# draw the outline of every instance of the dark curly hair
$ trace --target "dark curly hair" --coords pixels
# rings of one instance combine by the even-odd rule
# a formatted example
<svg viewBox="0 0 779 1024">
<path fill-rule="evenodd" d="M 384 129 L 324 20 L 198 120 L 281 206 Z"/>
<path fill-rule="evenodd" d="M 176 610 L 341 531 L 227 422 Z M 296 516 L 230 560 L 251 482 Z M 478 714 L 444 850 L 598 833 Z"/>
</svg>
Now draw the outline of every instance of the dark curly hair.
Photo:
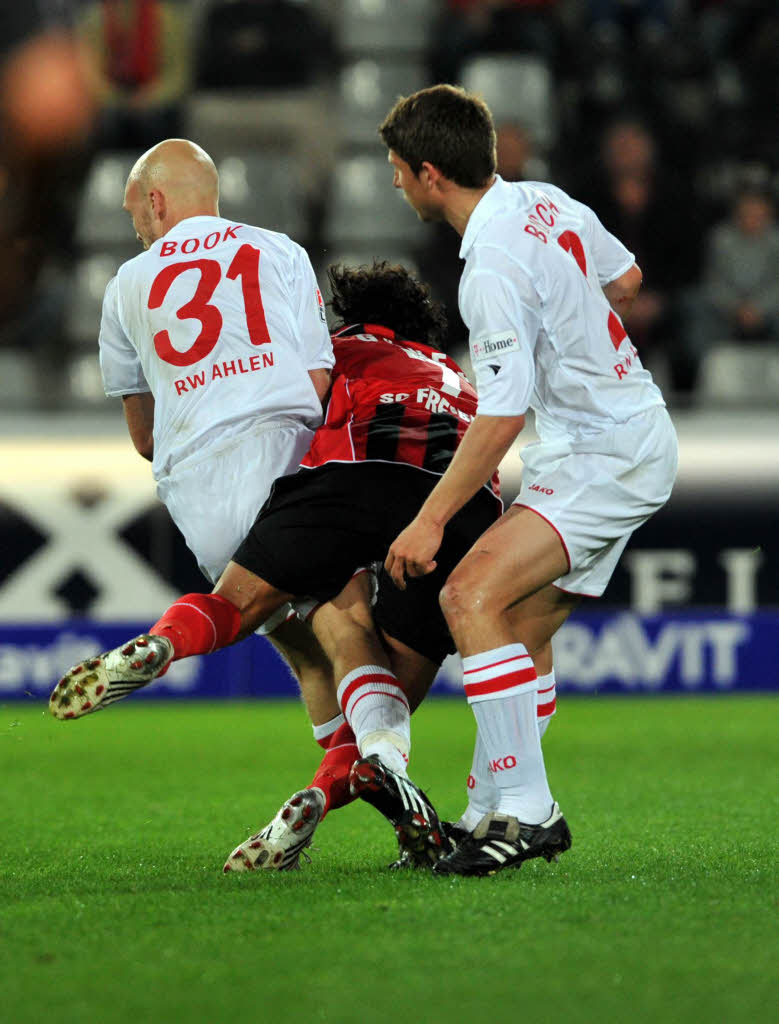
<svg viewBox="0 0 779 1024">
<path fill-rule="evenodd" d="M 331 265 L 327 271 L 332 297 L 329 304 L 341 325 L 370 323 L 388 327 L 400 337 L 439 348 L 445 339 L 448 325 L 443 306 L 430 298 L 430 290 L 403 266 L 375 260 L 371 266 L 348 267 L 340 264 Z"/>
</svg>

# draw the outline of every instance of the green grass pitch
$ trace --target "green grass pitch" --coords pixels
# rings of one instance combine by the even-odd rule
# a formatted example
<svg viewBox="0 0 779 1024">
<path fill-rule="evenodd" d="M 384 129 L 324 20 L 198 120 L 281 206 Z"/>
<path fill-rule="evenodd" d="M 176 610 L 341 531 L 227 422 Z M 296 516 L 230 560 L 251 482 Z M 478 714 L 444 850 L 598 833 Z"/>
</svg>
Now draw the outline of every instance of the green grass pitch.
<svg viewBox="0 0 779 1024">
<path fill-rule="evenodd" d="M 775 841 L 775 702 L 768 698 L 563 698 L 544 744 L 550 781 L 571 825 L 575 844 L 556 866 L 537 861 L 489 879 L 447 879 L 385 870 L 395 851 L 391 828 L 363 803 L 332 814 L 317 831 L 312 862 L 298 872 L 221 875 L 222 864 L 230 849 L 270 818 L 284 798 L 308 782 L 319 757 L 301 708 L 293 703 L 122 705 L 78 722 L 58 723 L 36 706 L 0 705 L 0 768 L 3 785 L 0 878 L 0 1019 L 9 1024 L 271 1021 L 300 1022 L 552 1022 L 744 1022 L 768 1019 L 775 1001 L 776 932 L 772 864 Z M 450 818 L 461 810 L 474 726 L 467 707 L 454 699 L 428 702 L 415 717 L 412 775 Z"/>
</svg>

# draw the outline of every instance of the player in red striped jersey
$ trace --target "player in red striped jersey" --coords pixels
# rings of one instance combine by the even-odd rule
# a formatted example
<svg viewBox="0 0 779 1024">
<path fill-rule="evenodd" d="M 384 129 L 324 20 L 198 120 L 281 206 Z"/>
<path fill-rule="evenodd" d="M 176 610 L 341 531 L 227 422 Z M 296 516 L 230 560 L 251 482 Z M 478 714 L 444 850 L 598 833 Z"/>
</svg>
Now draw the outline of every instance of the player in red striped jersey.
<svg viewBox="0 0 779 1024">
<path fill-rule="evenodd" d="M 301 466 L 311 468 L 335 462 L 381 461 L 405 464 L 439 474 L 445 470 L 476 411 L 476 392 L 453 359 L 427 345 L 409 340 L 387 327 L 374 324 L 358 324 L 342 328 L 332 336 L 336 365 L 325 423 L 317 432 Z M 499 496 L 497 472 L 491 480 L 492 490 Z"/>
<path fill-rule="evenodd" d="M 400 828 L 401 850 L 422 863 L 441 852 L 434 809 L 404 773 L 410 739 L 408 714 L 426 692 L 442 659 L 454 648 L 436 599 L 443 580 L 476 538 L 495 521 L 502 509 L 494 477 L 452 523 L 439 559 L 440 569 L 401 595 L 382 573 L 372 615 L 364 579 L 350 580 L 356 569 L 381 558 L 402 523 L 418 509 L 445 469 L 476 410 L 476 394 L 455 363 L 426 343 L 404 340 L 408 333 L 434 342 L 444 324 L 426 290 L 402 268 L 379 265 L 369 269 L 331 271 L 334 310 L 342 319 L 370 321 L 345 327 L 335 335 L 336 370 L 326 418 L 299 473 L 277 480 L 272 494 L 212 595 L 189 594 L 173 605 L 148 634 L 68 674 L 52 695 L 51 708 L 57 717 L 77 717 L 123 697 L 158 675 L 172 660 L 217 649 L 251 632 L 292 596 L 310 595 L 323 604 L 311 620 L 339 682 L 338 697 L 349 725 L 331 736 L 336 775 L 327 757 L 313 784 L 327 800 L 339 785 L 338 800 L 345 801 L 343 759 L 363 755 L 351 772 L 351 790 L 373 803 Z M 330 802 L 311 797 L 312 787 L 289 800 L 268 828 L 233 852 L 228 867 L 293 867 Z M 320 701 L 318 727 L 335 718 L 339 706 Z M 310 650 L 288 650 L 293 665 L 316 664 Z M 375 633 L 374 618 L 390 651 L 391 658 Z"/>
</svg>

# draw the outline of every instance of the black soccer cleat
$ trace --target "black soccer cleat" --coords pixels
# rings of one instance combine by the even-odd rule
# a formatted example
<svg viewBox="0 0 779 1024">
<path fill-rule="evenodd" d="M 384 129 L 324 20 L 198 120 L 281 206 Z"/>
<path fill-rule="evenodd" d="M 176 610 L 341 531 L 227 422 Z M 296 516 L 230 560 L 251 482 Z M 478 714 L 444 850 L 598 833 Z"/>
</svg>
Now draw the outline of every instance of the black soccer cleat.
<svg viewBox="0 0 779 1024">
<path fill-rule="evenodd" d="M 441 824 L 443 832 L 450 845 L 450 853 L 454 850 L 459 843 L 471 837 L 472 832 L 455 822 L 446 821 L 442 821 Z"/>
<path fill-rule="evenodd" d="M 378 755 L 370 755 L 355 762 L 351 768 L 349 780 L 351 794 L 361 798 L 376 808 L 394 826 L 399 848 L 399 858 L 391 867 L 430 867 L 450 848 L 444 835 L 437 812 L 423 791 L 409 779 L 396 773 L 382 763 Z"/>
<path fill-rule="evenodd" d="M 494 813 L 485 817 L 470 836 L 460 841 L 453 852 L 439 859 L 433 869 L 436 874 L 447 875 L 480 876 L 492 875 L 506 868 L 518 868 L 527 860 L 542 857 L 549 862 L 558 859 L 558 855 L 571 847 L 571 833 L 556 801 L 550 815 L 546 821 L 536 825 L 525 824 L 510 816 Z"/>
<path fill-rule="evenodd" d="M 439 857 L 453 852 L 460 841 L 471 836 L 470 832 L 455 823 L 447 821 L 441 821 L 441 833 L 443 837 L 443 847 Z M 399 835 L 399 859 L 389 865 L 391 869 L 397 869 L 411 867 L 425 867 L 430 866 L 430 861 L 419 862 L 410 855 L 408 850 L 401 841 Z"/>
</svg>

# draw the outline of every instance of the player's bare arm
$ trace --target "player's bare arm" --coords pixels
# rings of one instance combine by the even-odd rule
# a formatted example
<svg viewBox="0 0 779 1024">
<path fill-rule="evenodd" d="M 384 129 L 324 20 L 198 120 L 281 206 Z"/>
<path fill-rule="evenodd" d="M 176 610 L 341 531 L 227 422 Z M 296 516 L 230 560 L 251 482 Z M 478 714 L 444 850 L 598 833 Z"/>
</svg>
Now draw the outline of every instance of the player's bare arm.
<svg viewBox="0 0 779 1024">
<path fill-rule="evenodd" d="M 324 405 L 327 396 L 331 385 L 331 375 L 329 370 L 320 367 L 319 369 L 309 370 L 309 374 L 320 402 Z"/>
<path fill-rule="evenodd" d="M 630 310 L 642 284 L 642 273 L 638 264 L 634 264 L 624 274 L 607 284 L 603 289 L 607 299 L 614 310 L 620 317 L 624 317 Z"/>
<path fill-rule="evenodd" d="M 133 445 L 141 456 L 149 461 L 153 459 L 154 442 L 153 438 L 154 416 L 154 398 L 150 392 L 123 396 L 123 407 L 128 428 Z"/>
<path fill-rule="evenodd" d="M 493 474 L 525 424 L 525 416 L 497 416 L 477 415 L 469 427 L 450 465 L 414 519 L 391 546 L 384 566 L 400 589 L 405 589 L 405 578 L 425 575 L 436 568 L 434 557 L 440 546 L 446 524 Z"/>
</svg>

